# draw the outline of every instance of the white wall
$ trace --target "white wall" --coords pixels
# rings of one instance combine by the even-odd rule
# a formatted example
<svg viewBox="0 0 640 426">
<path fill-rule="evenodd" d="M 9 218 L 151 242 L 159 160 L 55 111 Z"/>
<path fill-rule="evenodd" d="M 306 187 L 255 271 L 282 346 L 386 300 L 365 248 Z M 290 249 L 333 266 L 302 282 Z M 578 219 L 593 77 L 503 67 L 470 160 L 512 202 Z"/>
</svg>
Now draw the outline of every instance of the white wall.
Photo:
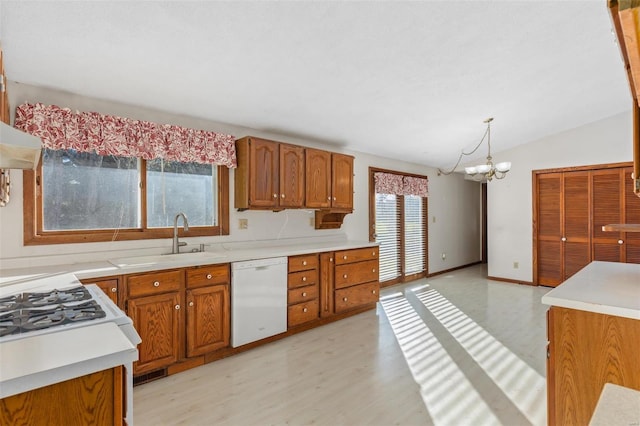
<svg viewBox="0 0 640 426">
<path fill-rule="evenodd" d="M 563 167 L 625 162 L 632 160 L 632 118 L 631 111 L 541 139 L 510 150 L 494 154 L 494 161 L 512 161 L 512 169 L 504 180 L 489 182 L 488 187 L 488 271 L 491 276 L 529 282 L 533 280 L 532 256 L 533 251 L 532 206 L 532 170 L 536 170 Z M 514 269 L 513 262 L 519 262 L 519 269 Z"/>
<path fill-rule="evenodd" d="M 189 244 L 213 244 L 229 242 L 346 235 L 351 240 L 368 240 L 368 167 L 374 167 L 427 175 L 430 181 L 429 215 L 437 220 L 429 225 L 430 273 L 475 262 L 480 258 L 478 243 L 480 236 L 480 225 L 478 220 L 479 198 L 476 184 L 465 181 L 460 175 L 437 177 L 434 169 L 420 165 L 386 159 L 362 153 L 345 151 L 337 144 L 302 139 L 233 125 L 166 113 L 146 108 L 141 108 L 110 101 L 94 99 L 34 86 L 9 82 L 9 103 L 13 107 L 24 102 L 51 104 L 84 111 L 91 111 L 162 123 L 168 123 L 232 134 L 237 137 L 251 135 L 354 155 L 354 214 L 347 215 L 341 230 L 315 230 L 309 220 L 315 216 L 311 210 L 288 210 L 280 212 L 249 211 L 239 212 L 230 208 L 230 236 L 185 238 Z M 11 171 L 12 195 L 9 205 L 0 209 L 0 268 L 22 267 L 108 259 L 128 251 L 170 250 L 171 239 L 54 245 L 24 246 L 22 242 L 23 224 L 22 175 L 21 171 Z M 239 230 L 237 225 L 240 218 L 249 219 L 248 230 Z M 233 207 L 233 170 L 230 176 L 230 202 Z M 448 253 L 445 262 L 439 258 L 442 252 Z"/>
</svg>

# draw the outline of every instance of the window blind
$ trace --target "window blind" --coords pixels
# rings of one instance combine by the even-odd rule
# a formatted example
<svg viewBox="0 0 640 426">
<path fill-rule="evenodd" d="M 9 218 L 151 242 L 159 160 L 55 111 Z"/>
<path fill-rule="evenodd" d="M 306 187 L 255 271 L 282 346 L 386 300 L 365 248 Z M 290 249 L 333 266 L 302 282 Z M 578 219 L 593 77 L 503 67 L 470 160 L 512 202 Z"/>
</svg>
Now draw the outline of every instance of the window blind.
<svg viewBox="0 0 640 426">
<path fill-rule="evenodd" d="M 425 218 L 422 198 L 417 196 L 404 196 L 404 216 L 405 242 L 404 250 L 405 268 L 404 275 L 409 275 L 422 272 L 425 270 L 424 230 Z"/>
<path fill-rule="evenodd" d="M 379 281 L 382 282 L 392 280 L 400 276 L 401 272 L 400 255 L 400 204 L 396 195 L 375 193 L 376 241 L 379 245 Z"/>
</svg>

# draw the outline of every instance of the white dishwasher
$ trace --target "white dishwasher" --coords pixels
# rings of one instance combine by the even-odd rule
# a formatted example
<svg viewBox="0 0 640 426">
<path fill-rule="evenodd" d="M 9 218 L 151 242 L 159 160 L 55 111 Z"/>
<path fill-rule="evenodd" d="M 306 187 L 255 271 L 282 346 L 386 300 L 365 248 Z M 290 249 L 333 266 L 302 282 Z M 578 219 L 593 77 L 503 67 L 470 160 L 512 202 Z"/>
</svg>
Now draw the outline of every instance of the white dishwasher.
<svg viewBox="0 0 640 426">
<path fill-rule="evenodd" d="M 279 257 L 231 263 L 231 344 L 233 348 L 287 331 L 287 257 Z"/>
</svg>

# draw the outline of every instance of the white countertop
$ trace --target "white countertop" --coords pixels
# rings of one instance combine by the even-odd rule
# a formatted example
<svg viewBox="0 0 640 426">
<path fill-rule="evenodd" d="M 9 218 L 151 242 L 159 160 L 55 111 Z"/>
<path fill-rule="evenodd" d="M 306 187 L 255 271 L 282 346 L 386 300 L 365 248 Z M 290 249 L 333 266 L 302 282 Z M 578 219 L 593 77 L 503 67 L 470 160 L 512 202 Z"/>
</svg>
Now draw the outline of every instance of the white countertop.
<svg viewBox="0 0 640 426">
<path fill-rule="evenodd" d="M 19 268 L 3 268 L 0 272 L 0 286 L 9 285 L 22 280 L 29 280 L 54 274 L 69 273 L 75 274 L 79 279 L 94 278 L 192 266 L 203 264 L 217 264 L 284 256 L 293 256 L 297 255 L 377 246 L 378 243 L 366 241 L 354 241 L 343 239 L 335 240 L 314 242 L 310 241 L 297 242 L 293 241 L 271 240 L 236 243 L 227 243 L 207 246 L 205 250 L 217 256 L 205 259 L 189 259 L 189 253 L 185 253 L 183 258 L 160 263 L 134 265 L 118 267 L 107 260 L 80 262 L 72 262 L 73 255 L 69 255 L 70 263 L 46 266 L 35 266 Z M 119 253 L 110 255 L 109 259 L 116 259 L 126 257 L 134 257 L 135 255 Z M 142 256 L 160 254 L 155 252 L 141 251 L 137 255 Z"/>
<path fill-rule="evenodd" d="M 606 383 L 601 394 L 592 417 L 588 426 L 635 425 L 640 425 L 640 391 L 616 385 L 610 383 Z"/>
<path fill-rule="evenodd" d="M 109 322 L 83 327 L 4 342 L 0 346 L 0 398 L 2 398 L 96 372 L 122 365 L 126 365 L 138 359 L 138 352 L 136 348 L 119 329 L 115 323 Z"/>
<path fill-rule="evenodd" d="M 634 319 L 640 319 L 640 264 L 632 264 L 611 262 L 593 261 L 556 288 L 545 294 L 542 298 L 542 303 L 549 305 L 629 318 Z"/>
</svg>

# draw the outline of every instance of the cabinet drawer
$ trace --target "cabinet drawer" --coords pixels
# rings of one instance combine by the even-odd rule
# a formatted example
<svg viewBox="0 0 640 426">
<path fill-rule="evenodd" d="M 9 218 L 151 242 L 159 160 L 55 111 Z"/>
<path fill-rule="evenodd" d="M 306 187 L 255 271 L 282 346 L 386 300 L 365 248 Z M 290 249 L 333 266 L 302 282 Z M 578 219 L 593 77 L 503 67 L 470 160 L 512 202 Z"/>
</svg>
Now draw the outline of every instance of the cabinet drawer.
<svg viewBox="0 0 640 426">
<path fill-rule="evenodd" d="M 373 302 L 377 302 L 379 299 L 379 282 L 363 284 L 335 291 L 335 312 L 338 313 L 344 311 Z"/>
<path fill-rule="evenodd" d="M 378 259 L 378 249 L 377 245 L 372 247 L 342 251 L 338 251 L 335 253 L 336 265 L 351 263 L 356 262 L 373 259 Z"/>
<path fill-rule="evenodd" d="M 135 275 L 127 276 L 127 297 L 136 297 L 163 293 L 171 291 L 178 291 L 181 287 L 183 276 L 183 270 L 175 270 L 166 272 Z"/>
<path fill-rule="evenodd" d="M 318 286 L 314 284 L 315 285 L 311 285 L 288 290 L 288 304 L 294 304 L 311 300 L 317 299 L 318 295 Z"/>
<path fill-rule="evenodd" d="M 288 272 L 294 272 L 315 269 L 318 267 L 318 254 L 309 254 L 311 255 L 292 256 L 288 258 Z"/>
<path fill-rule="evenodd" d="M 318 280 L 318 273 L 317 269 L 292 273 L 288 273 L 288 288 L 294 288 L 311 285 L 313 284 L 317 284 Z"/>
<path fill-rule="evenodd" d="M 317 299 L 312 301 L 306 302 L 293 305 L 288 307 L 288 327 L 292 327 L 296 325 L 304 323 L 318 318 L 319 311 Z"/>
<path fill-rule="evenodd" d="M 223 264 L 221 265 L 210 265 L 191 268 L 186 270 L 187 278 L 186 284 L 187 288 L 195 288 L 215 284 L 226 284 L 230 282 L 229 264 Z"/>
<path fill-rule="evenodd" d="M 378 281 L 379 274 L 378 271 L 378 259 L 351 264 L 336 265 L 335 270 L 335 288 L 341 288 L 362 283 L 374 281 Z"/>
</svg>

